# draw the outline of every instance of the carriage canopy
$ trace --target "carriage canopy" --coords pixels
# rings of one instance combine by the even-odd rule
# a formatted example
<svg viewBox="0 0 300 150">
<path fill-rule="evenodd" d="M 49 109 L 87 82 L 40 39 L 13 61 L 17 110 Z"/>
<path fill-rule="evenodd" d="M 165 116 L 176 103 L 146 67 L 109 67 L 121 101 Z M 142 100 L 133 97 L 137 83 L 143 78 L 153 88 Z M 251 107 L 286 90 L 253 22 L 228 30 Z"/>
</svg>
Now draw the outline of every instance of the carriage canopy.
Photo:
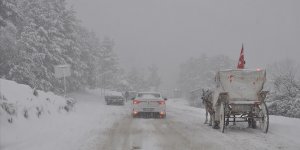
<svg viewBox="0 0 300 150">
<path fill-rule="evenodd" d="M 216 76 L 217 88 L 219 92 L 228 92 L 229 97 L 230 101 L 257 101 L 258 99 L 258 93 L 263 90 L 263 86 L 266 80 L 266 71 L 261 69 L 257 70 L 237 69 L 233 69 L 235 70 L 231 70 L 219 71 Z"/>
</svg>

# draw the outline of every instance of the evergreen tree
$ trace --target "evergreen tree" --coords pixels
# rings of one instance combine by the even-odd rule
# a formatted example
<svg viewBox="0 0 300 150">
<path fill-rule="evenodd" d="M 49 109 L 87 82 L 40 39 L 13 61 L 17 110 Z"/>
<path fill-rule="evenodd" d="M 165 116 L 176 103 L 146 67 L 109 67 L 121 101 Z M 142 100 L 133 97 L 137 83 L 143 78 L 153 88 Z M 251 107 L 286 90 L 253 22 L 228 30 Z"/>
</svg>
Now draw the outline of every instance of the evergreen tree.
<svg viewBox="0 0 300 150">
<path fill-rule="evenodd" d="M 148 86 L 153 90 L 157 91 L 158 90 L 161 83 L 161 80 L 158 74 L 158 67 L 156 65 L 152 65 L 148 67 L 149 72 L 149 76 L 147 82 L 148 82 Z"/>
<path fill-rule="evenodd" d="M 149 87 L 145 78 L 145 74 L 144 74 L 142 69 L 133 68 L 128 72 L 127 77 L 127 82 L 129 83 L 130 87 L 131 90 L 138 91 L 149 90 Z"/>
<path fill-rule="evenodd" d="M 187 60 L 187 61 L 180 65 L 180 70 L 179 75 L 178 84 L 180 88 L 184 93 L 186 95 L 187 95 L 193 90 L 201 88 L 210 88 L 214 86 L 214 77 L 216 72 L 221 69 L 232 69 L 233 67 L 234 62 L 226 56 L 222 55 L 217 55 L 212 57 L 208 57 L 204 54 L 203 54 L 198 58 L 191 58 Z"/>
<path fill-rule="evenodd" d="M 97 67 L 98 73 L 98 80 L 100 87 L 105 88 L 112 88 L 113 83 L 114 85 L 115 79 L 114 81 L 116 74 L 117 76 L 118 69 L 117 65 L 117 60 L 116 56 L 113 52 L 113 48 L 114 44 L 113 40 L 107 37 L 105 37 L 102 43 L 100 51 L 100 56 L 98 59 L 98 63 L 99 63 Z"/>
<path fill-rule="evenodd" d="M 113 41 L 106 37 L 102 44 L 99 39 L 94 33 L 89 31 L 82 27 L 76 17 L 75 12 L 71 9 L 67 8 L 66 0 L 2 0 L 0 3 L 0 50 L 1 54 L 0 69 L 0 76 L 4 76 L 8 79 L 14 80 L 20 83 L 27 84 L 34 88 L 45 90 L 49 90 L 61 92 L 63 87 L 63 80 L 54 78 L 54 66 L 61 64 L 70 64 L 72 72 L 70 77 L 67 78 L 67 82 L 68 90 L 75 90 L 85 86 L 94 87 L 98 87 L 102 84 L 105 88 L 110 88 L 116 85 L 119 79 L 118 74 L 120 70 L 118 65 L 116 56 L 113 52 Z"/>
</svg>

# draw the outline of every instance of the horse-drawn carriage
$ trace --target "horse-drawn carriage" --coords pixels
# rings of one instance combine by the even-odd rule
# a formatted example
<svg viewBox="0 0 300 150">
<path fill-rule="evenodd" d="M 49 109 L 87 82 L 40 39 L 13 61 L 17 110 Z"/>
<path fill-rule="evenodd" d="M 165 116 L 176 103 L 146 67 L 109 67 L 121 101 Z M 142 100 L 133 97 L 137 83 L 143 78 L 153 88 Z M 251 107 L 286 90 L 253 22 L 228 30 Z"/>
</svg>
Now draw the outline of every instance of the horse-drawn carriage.
<svg viewBox="0 0 300 150">
<path fill-rule="evenodd" d="M 210 116 L 210 122 L 214 128 L 220 128 L 221 132 L 224 132 L 225 127 L 231 122 L 235 123 L 238 122 L 248 122 L 249 127 L 256 128 L 258 125 L 262 130 L 263 132 L 267 133 L 269 125 L 269 119 L 268 110 L 264 100 L 266 97 L 267 91 L 263 91 L 263 86 L 266 80 L 266 74 L 265 70 L 255 70 L 238 69 L 234 70 L 227 70 L 218 72 L 215 78 L 216 84 L 216 88 L 213 90 L 203 91 L 203 95 L 202 99 L 205 104 L 207 112 L 209 112 Z"/>
</svg>

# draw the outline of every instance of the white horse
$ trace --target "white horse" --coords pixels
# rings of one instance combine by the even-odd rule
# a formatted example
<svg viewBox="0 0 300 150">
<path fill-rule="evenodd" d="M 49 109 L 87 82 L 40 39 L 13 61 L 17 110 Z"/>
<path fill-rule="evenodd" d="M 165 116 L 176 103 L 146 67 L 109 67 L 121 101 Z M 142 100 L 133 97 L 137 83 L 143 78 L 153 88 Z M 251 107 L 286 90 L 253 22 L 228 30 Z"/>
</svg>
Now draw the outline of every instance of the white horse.
<svg viewBox="0 0 300 150">
<path fill-rule="evenodd" d="M 206 90 L 202 89 L 202 95 L 201 99 L 204 101 L 202 101 L 205 106 L 206 114 L 206 116 L 204 124 L 207 124 L 208 122 L 208 114 L 210 115 L 209 124 L 209 126 L 212 126 L 212 116 L 214 115 L 212 100 L 212 91 L 208 90 Z"/>
</svg>

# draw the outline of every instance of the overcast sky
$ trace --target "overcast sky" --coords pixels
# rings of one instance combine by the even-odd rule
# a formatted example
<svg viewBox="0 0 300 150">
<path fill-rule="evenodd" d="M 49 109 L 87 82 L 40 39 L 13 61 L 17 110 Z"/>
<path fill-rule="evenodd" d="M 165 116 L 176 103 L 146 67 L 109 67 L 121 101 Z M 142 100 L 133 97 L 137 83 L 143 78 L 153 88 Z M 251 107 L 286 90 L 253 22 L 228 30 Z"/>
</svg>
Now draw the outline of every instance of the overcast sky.
<svg viewBox="0 0 300 150">
<path fill-rule="evenodd" d="M 92 30 L 100 37 L 108 36 L 114 39 L 116 45 L 114 49 L 118 56 L 121 65 L 125 68 L 148 66 L 154 64 L 160 67 L 160 72 L 165 85 L 172 85 L 176 77 L 178 65 L 191 57 L 197 57 L 204 53 L 210 56 L 217 54 L 225 54 L 237 61 L 239 56 L 242 43 L 244 43 L 246 67 L 250 68 L 263 67 L 275 61 L 287 58 L 296 59 L 299 63 L 300 47 L 300 0 L 190 0 L 69 0 L 69 2 L 74 8 L 83 25 Z"/>
</svg>

